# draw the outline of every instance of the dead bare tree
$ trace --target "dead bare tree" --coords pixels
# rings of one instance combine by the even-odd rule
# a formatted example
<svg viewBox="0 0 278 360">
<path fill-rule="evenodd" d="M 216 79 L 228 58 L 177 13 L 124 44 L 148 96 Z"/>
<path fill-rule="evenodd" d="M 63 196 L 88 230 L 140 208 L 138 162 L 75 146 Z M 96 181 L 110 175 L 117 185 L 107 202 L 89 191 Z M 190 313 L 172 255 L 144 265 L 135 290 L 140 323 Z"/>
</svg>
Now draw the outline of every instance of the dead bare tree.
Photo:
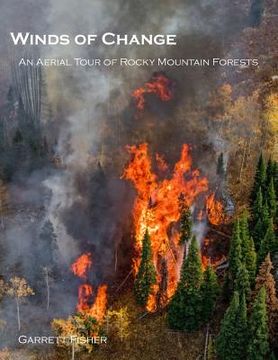
<svg viewBox="0 0 278 360">
<path fill-rule="evenodd" d="M 49 310 L 50 302 L 50 294 L 49 277 L 49 268 L 47 267 L 42 267 L 46 285 L 46 294 L 47 292 L 46 301 L 46 307 L 47 311 Z"/>
<path fill-rule="evenodd" d="M 41 110 L 43 81 L 42 80 L 42 70 L 40 66 L 18 66 L 14 58 L 12 61 L 12 74 L 15 91 L 16 91 L 18 98 L 21 98 L 23 104 L 24 110 L 26 114 L 28 119 L 30 119 L 35 128 L 38 128 L 40 124 Z M 26 53 L 26 57 L 35 57 L 34 53 L 33 55 L 27 54 Z"/>
</svg>

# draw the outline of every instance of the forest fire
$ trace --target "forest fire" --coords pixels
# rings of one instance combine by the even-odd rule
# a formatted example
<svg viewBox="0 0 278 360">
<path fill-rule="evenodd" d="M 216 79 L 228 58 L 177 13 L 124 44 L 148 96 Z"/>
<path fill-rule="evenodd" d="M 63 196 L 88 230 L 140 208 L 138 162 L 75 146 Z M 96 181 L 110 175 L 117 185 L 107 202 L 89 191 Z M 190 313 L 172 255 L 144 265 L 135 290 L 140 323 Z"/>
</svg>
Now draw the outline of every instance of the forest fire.
<svg viewBox="0 0 278 360">
<path fill-rule="evenodd" d="M 127 151 L 131 154 L 132 158 L 124 171 L 123 178 L 131 181 L 138 193 L 135 201 L 133 213 L 136 240 L 135 247 L 136 255 L 133 260 L 134 272 L 137 273 L 140 260 L 140 254 L 142 246 L 142 240 L 147 227 L 149 232 L 151 240 L 153 259 L 157 274 L 156 281 L 153 291 L 148 300 L 147 309 L 150 311 L 155 311 L 157 306 L 158 298 L 161 298 L 160 290 L 162 282 L 167 284 L 164 288 L 164 299 L 160 305 L 164 306 L 175 291 L 179 277 L 179 270 L 182 262 L 184 251 L 183 247 L 179 243 L 179 233 L 176 225 L 180 217 L 178 197 L 182 193 L 188 206 L 192 206 L 198 195 L 208 190 L 208 182 L 205 177 L 201 177 L 198 170 L 192 170 L 192 161 L 189 151 L 189 145 L 183 145 L 180 159 L 175 165 L 172 178 L 168 179 L 158 180 L 156 175 L 152 172 L 151 159 L 148 153 L 148 145 L 144 143 L 138 146 L 129 146 Z M 164 279 L 166 273 L 167 279 Z"/>
<path fill-rule="evenodd" d="M 206 202 L 206 206 L 207 216 L 210 223 L 214 225 L 220 225 L 220 224 L 225 222 L 225 215 L 224 208 L 221 202 L 215 199 L 215 194 L 213 193 L 207 197 Z"/>
<path fill-rule="evenodd" d="M 84 284 L 79 285 L 78 292 L 78 303 L 76 307 L 77 312 L 80 312 L 91 316 L 95 318 L 96 320 L 101 321 L 104 317 L 107 305 L 107 285 L 103 284 L 99 286 L 94 300 L 93 302 L 94 293 L 92 285 L 87 282 Z M 91 268 L 92 263 L 91 256 L 90 252 L 82 254 L 71 266 L 71 271 L 78 277 L 82 279 L 86 279 L 88 274 L 89 269 Z"/>
<path fill-rule="evenodd" d="M 136 101 L 136 108 L 141 111 L 144 110 L 146 101 L 144 95 L 152 93 L 156 95 L 162 101 L 170 101 L 173 97 L 172 85 L 172 81 L 162 73 L 154 73 L 150 81 L 145 83 L 143 86 L 133 91 L 132 95 Z"/>
</svg>

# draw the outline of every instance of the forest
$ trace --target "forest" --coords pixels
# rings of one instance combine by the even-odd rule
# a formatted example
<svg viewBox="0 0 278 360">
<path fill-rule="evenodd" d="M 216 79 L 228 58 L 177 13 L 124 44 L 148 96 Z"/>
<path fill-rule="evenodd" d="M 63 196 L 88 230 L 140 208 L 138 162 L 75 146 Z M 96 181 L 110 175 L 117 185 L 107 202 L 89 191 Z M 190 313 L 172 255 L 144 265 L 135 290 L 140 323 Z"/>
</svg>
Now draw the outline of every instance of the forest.
<svg viewBox="0 0 278 360">
<path fill-rule="evenodd" d="M 192 52 L 192 58 L 257 59 L 258 66 L 247 64 L 237 67 L 168 67 L 166 63 L 156 68 L 124 69 L 60 69 L 16 65 L 22 54 L 6 54 L 0 81 L 0 360 L 118 359 L 217 360 L 275 360 L 278 356 L 278 135 L 277 8 L 275 0 L 228 1 L 197 5 L 176 0 L 176 5 L 203 21 L 219 5 L 219 12 L 201 30 L 190 23 L 190 30 L 180 34 L 181 50 L 171 49 L 169 57 L 180 58 Z M 138 3 L 130 12 L 130 25 L 143 26 L 144 14 Z M 39 50 L 31 47 L 24 57 L 43 57 Z M 160 21 L 160 11 L 167 13 L 162 4 L 157 14 L 149 3 L 155 20 Z M 131 57 L 150 56 L 145 48 Z M 57 25 L 56 15 L 52 12 L 48 22 Z M 127 56 L 120 49 L 116 56 Z"/>
</svg>

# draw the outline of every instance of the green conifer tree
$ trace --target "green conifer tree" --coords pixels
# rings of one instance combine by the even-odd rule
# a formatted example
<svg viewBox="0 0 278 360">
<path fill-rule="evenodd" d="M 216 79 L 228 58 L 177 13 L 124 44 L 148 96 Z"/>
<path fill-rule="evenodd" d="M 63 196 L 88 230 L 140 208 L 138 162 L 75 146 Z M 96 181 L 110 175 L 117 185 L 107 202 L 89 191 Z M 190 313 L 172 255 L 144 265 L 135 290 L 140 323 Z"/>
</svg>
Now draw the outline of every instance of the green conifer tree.
<svg viewBox="0 0 278 360">
<path fill-rule="evenodd" d="M 247 341 L 248 343 L 248 330 L 247 315 L 247 311 L 246 298 L 244 293 L 242 293 L 239 297 L 239 307 L 238 311 L 237 328 L 237 348 L 239 352 L 240 350 L 240 359 L 246 359 L 247 352 L 246 345 Z"/>
<path fill-rule="evenodd" d="M 224 360 L 246 360 L 245 353 L 247 337 L 247 329 L 246 306 L 245 298 L 243 295 L 240 300 L 239 293 L 235 291 L 230 305 L 225 314 L 221 324 L 220 332 L 216 340 L 216 348 L 219 359 Z"/>
<path fill-rule="evenodd" d="M 267 187 L 269 185 L 272 178 L 274 177 L 275 173 L 275 161 L 272 160 L 271 157 L 270 157 L 267 163 L 266 172 L 266 183 Z"/>
<path fill-rule="evenodd" d="M 189 241 L 192 235 L 192 215 L 189 206 L 186 204 L 184 194 L 181 194 L 179 199 L 180 209 L 180 243 L 183 244 Z"/>
<path fill-rule="evenodd" d="M 257 27 L 260 25 L 262 17 L 264 10 L 264 0 L 252 0 L 249 15 L 249 25 L 252 27 Z"/>
<path fill-rule="evenodd" d="M 217 163 L 217 175 L 221 176 L 219 177 L 224 177 L 225 174 L 224 161 L 223 153 L 221 152 L 218 158 Z"/>
<path fill-rule="evenodd" d="M 152 258 L 151 240 L 147 229 L 143 238 L 142 247 L 142 253 L 141 260 L 138 272 L 136 278 L 135 277 L 134 289 L 136 300 L 138 304 L 144 306 L 147 304 L 148 298 L 151 292 L 152 288 L 156 281 L 156 273 Z"/>
<path fill-rule="evenodd" d="M 229 257 L 229 271 L 230 279 L 232 283 L 231 285 L 232 289 L 234 287 L 234 283 L 237 277 L 238 269 L 240 268 L 242 259 L 241 243 L 240 232 L 240 225 L 239 220 L 236 220 L 235 225 L 234 223 L 233 233 L 230 246 Z"/>
<path fill-rule="evenodd" d="M 262 153 L 261 153 L 257 164 L 256 171 L 255 175 L 254 182 L 251 194 L 251 204 L 252 206 L 256 198 L 256 197 L 260 187 L 263 195 L 265 191 L 266 179 L 266 167 L 264 159 Z"/>
<path fill-rule="evenodd" d="M 191 331 L 197 330 L 200 324 L 201 318 L 201 302 L 200 287 L 202 283 L 202 276 L 201 259 L 196 237 L 194 236 L 189 247 L 188 256 L 184 259 L 182 267 L 180 280 L 176 291 L 169 305 L 167 318 L 169 326 L 173 329 Z"/>
<path fill-rule="evenodd" d="M 237 277 L 235 282 L 235 286 L 236 292 L 237 290 L 241 297 L 242 294 L 243 295 L 248 299 L 251 293 L 250 281 L 249 280 L 249 275 L 244 263 L 242 263 L 239 268 L 237 273 Z"/>
<path fill-rule="evenodd" d="M 245 212 L 240 219 L 241 244 L 242 254 L 242 259 L 248 272 L 249 276 L 250 285 L 254 284 L 256 273 L 256 271 L 257 257 L 253 240 L 249 233 L 247 213 Z"/>
<path fill-rule="evenodd" d="M 201 286 L 202 311 L 202 322 L 207 323 L 210 319 L 214 310 L 217 297 L 219 293 L 220 288 L 218 283 L 216 274 L 214 270 L 211 265 L 209 265 L 204 272 L 203 277 L 203 282 Z"/>
<path fill-rule="evenodd" d="M 275 279 L 272 273 L 273 267 L 269 253 L 261 265 L 259 269 L 258 274 L 256 278 L 255 289 L 253 295 L 257 296 L 261 288 L 264 287 L 266 291 L 266 302 L 268 319 L 268 323 L 269 339 L 272 344 L 278 344 L 278 333 L 277 329 L 278 323 L 278 299 L 276 295 Z"/>
<path fill-rule="evenodd" d="M 268 226 L 265 234 L 261 242 L 260 247 L 258 254 L 258 266 L 260 266 L 263 261 L 268 253 L 272 254 L 278 250 L 277 241 L 276 237 L 275 236 L 274 228 L 272 218 L 270 218 L 268 222 Z"/>
<path fill-rule="evenodd" d="M 267 320 L 266 297 L 266 292 L 264 287 L 262 287 L 259 292 L 255 300 L 249 326 L 250 330 L 250 338 L 249 342 L 247 360 L 262 360 L 266 359 L 269 352 L 268 333 Z"/>
<path fill-rule="evenodd" d="M 265 202 L 262 208 L 262 212 L 260 216 L 260 217 L 255 225 L 253 232 L 253 235 L 255 247 L 257 251 L 259 251 L 263 239 L 269 226 L 269 222 L 270 222 L 268 207 L 266 202 Z"/>
<path fill-rule="evenodd" d="M 260 218 L 261 218 L 263 211 L 263 199 L 262 190 L 260 186 L 256 195 L 252 208 L 252 212 L 253 222 L 255 225 Z"/>
<path fill-rule="evenodd" d="M 276 202 L 276 195 L 274 185 L 274 181 L 272 177 L 271 179 L 267 189 L 267 200 L 269 212 L 269 215 L 274 218 L 276 218 L 277 205 Z"/>
</svg>

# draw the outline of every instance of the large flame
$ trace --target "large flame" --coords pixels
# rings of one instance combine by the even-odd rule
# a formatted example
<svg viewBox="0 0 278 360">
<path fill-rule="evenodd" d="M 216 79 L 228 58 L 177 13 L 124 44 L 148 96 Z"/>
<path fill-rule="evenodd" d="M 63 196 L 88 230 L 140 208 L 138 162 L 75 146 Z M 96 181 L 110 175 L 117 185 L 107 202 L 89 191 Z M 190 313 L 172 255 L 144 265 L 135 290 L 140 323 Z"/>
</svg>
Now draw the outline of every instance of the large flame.
<svg viewBox="0 0 278 360">
<path fill-rule="evenodd" d="M 107 304 L 107 285 L 103 284 L 98 287 L 96 295 L 93 302 L 93 297 L 94 293 L 92 285 L 87 282 L 86 283 L 79 285 L 78 294 L 78 303 L 76 307 L 77 312 L 80 312 L 91 316 L 95 318 L 96 320 L 101 321 L 105 315 Z M 91 267 L 92 263 L 91 256 L 90 252 L 82 254 L 71 266 L 71 271 L 78 277 L 82 279 L 87 279 L 88 272 Z"/>
<path fill-rule="evenodd" d="M 151 165 L 151 160 L 148 154 L 148 147 L 145 143 L 138 146 L 129 146 L 128 151 L 132 157 L 128 165 L 124 171 L 123 178 L 130 180 L 133 184 L 138 193 L 134 205 L 133 211 L 136 243 L 135 244 L 136 255 L 134 259 L 134 272 L 137 273 L 140 261 L 140 256 L 143 237 L 147 227 L 150 233 L 153 256 L 153 260 L 157 273 L 157 280 L 148 301 L 147 308 L 150 312 L 156 310 L 157 300 L 160 296 L 161 284 L 163 279 L 161 274 L 162 263 L 166 264 L 167 282 L 163 306 L 174 293 L 176 288 L 179 277 L 179 271 L 182 261 L 184 252 L 183 248 L 179 243 L 179 235 L 178 230 L 175 226 L 180 219 L 179 203 L 178 198 L 182 192 L 188 206 L 192 205 L 199 194 L 208 190 L 208 182 L 205 177 L 201 177 L 198 170 L 192 170 L 192 159 L 189 153 L 189 145 L 183 145 L 180 159 L 175 165 L 172 178 L 168 179 L 158 180 L 157 176 L 153 173 Z"/>
<path fill-rule="evenodd" d="M 94 304 L 92 306 L 89 311 L 90 315 L 96 319 L 96 320 L 101 321 L 103 318 L 105 314 L 107 306 L 107 285 L 103 284 L 98 287 L 97 293 Z"/>
<path fill-rule="evenodd" d="M 220 224 L 225 222 L 226 219 L 225 214 L 224 208 L 221 202 L 215 199 L 215 194 L 213 193 L 207 197 L 206 202 L 206 206 L 207 216 L 210 223 L 214 225 L 220 225 Z"/>
<path fill-rule="evenodd" d="M 162 73 L 155 73 L 152 77 L 150 81 L 145 83 L 143 86 L 133 91 L 132 95 L 135 99 L 136 101 L 136 105 L 137 109 L 141 111 L 144 110 L 146 101 L 145 99 L 145 95 L 149 93 L 152 93 L 159 97 L 160 100 L 164 101 L 168 101 L 172 99 L 173 98 L 172 85 L 172 81 Z"/>
</svg>

